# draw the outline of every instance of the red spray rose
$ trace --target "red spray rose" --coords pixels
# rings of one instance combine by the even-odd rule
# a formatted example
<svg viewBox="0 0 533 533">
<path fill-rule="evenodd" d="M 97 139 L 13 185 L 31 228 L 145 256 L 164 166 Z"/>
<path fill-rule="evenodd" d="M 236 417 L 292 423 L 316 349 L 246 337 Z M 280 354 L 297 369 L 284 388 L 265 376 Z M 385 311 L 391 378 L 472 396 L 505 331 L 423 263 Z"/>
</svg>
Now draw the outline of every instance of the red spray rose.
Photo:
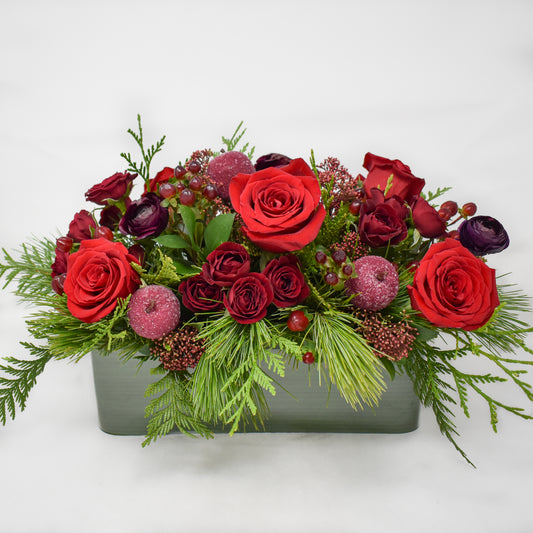
<svg viewBox="0 0 533 533">
<path fill-rule="evenodd" d="M 168 182 L 170 178 L 174 177 L 174 169 L 170 167 L 165 167 L 155 175 L 156 176 L 149 181 L 149 185 L 150 189 L 148 192 L 148 188 L 145 182 L 144 193 L 150 192 L 157 193 L 161 184 Z"/>
<path fill-rule="evenodd" d="M 297 257 L 293 255 L 286 255 L 270 261 L 264 269 L 263 274 L 268 278 L 272 285 L 274 296 L 273 302 L 276 306 L 281 308 L 294 306 L 302 302 L 309 295 L 310 290 L 299 267 L 299 262 Z"/>
<path fill-rule="evenodd" d="M 207 261 L 202 265 L 202 273 L 204 278 L 208 283 L 217 285 L 221 287 L 229 287 L 240 277 L 250 271 L 250 258 L 246 249 L 241 245 L 230 242 L 225 242 L 220 245 L 206 257 Z"/>
<path fill-rule="evenodd" d="M 490 319 L 495 309 L 499 304 L 494 270 L 490 268 L 480 259 L 475 256 L 455 239 L 448 239 L 444 241 L 433 244 L 422 259 L 414 276 L 413 286 L 407 286 L 413 309 L 418 310 L 426 319 L 437 327 L 450 328 L 459 328 L 469 331 L 480 328 Z"/>
<path fill-rule="evenodd" d="M 398 160 L 393 160 L 367 153 L 364 158 L 363 167 L 368 170 L 368 174 L 364 182 L 364 188 L 367 195 L 370 195 L 372 188 L 378 188 L 383 191 L 385 191 L 389 177 L 393 175 L 392 185 L 387 193 L 387 197 L 395 195 L 404 200 L 410 201 L 413 196 L 418 196 L 422 190 L 425 184 L 425 180 L 415 177 L 411 172 L 409 167 Z"/>
<path fill-rule="evenodd" d="M 102 181 L 100 184 L 95 185 L 85 193 L 86 200 L 105 206 L 108 200 L 118 201 L 130 193 L 133 180 L 137 177 L 137 174 L 127 173 L 116 173 Z"/>
<path fill-rule="evenodd" d="M 181 283 L 178 289 L 182 296 L 182 302 L 188 309 L 196 313 L 198 312 L 213 311 L 223 309 L 223 299 L 222 290 L 219 286 L 208 283 L 201 274 L 189 278 Z"/>
<path fill-rule="evenodd" d="M 295 159 L 282 168 L 270 167 L 252 174 L 239 174 L 232 179 L 229 189 L 230 198 L 234 209 L 241 215 L 244 224 L 243 231 L 249 239 L 260 247 L 268 251 L 280 253 L 299 250 L 316 238 L 325 217 L 325 210 L 321 202 L 321 192 L 318 180 L 308 165 L 301 159 Z"/>
<path fill-rule="evenodd" d="M 67 236 L 71 238 L 76 242 L 92 238 L 91 228 L 93 231 L 96 229 L 97 225 L 91 214 L 87 210 L 82 210 L 75 214 L 74 217 L 69 226 L 69 230 Z"/>
<path fill-rule="evenodd" d="M 55 258 L 54 262 L 51 266 L 52 270 L 51 274 L 53 278 L 54 277 L 66 273 L 67 269 L 67 261 L 69 256 L 69 252 L 64 252 L 56 248 L 55 253 Z"/>
<path fill-rule="evenodd" d="M 376 188 L 372 188 L 370 196 L 362 206 L 360 212 L 360 218 L 358 231 L 362 242 L 376 248 L 390 244 L 393 245 L 397 244 L 407 237 L 408 232 L 405 219 L 408 214 L 408 210 L 399 197 L 393 196 L 385 200 L 383 192 Z"/>
<path fill-rule="evenodd" d="M 436 238 L 442 236 L 446 230 L 446 224 L 435 209 L 422 197 L 418 197 L 411 203 L 413 222 L 416 228 L 423 237 L 430 238 Z"/>
<path fill-rule="evenodd" d="M 273 291 L 269 280 L 262 274 L 252 272 L 239 278 L 230 289 L 227 295 L 224 295 L 224 304 L 230 315 L 238 322 L 242 324 L 249 324 L 257 322 L 266 316 L 268 307 L 273 300 Z"/>
<path fill-rule="evenodd" d="M 139 276 L 129 263 L 135 261 L 135 257 L 129 254 L 126 248 L 122 243 L 109 241 L 103 238 L 82 241 L 79 250 L 68 257 L 68 266 L 67 275 L 64 285 L 64 291 L 67 296 L 67 305 L 73 316 L 84 322 L 90 323 L 98 321 L 109 314 L 115 309 L 118 299 L 125 298 L 137 289 L 140 283 Z"/>
</svg>

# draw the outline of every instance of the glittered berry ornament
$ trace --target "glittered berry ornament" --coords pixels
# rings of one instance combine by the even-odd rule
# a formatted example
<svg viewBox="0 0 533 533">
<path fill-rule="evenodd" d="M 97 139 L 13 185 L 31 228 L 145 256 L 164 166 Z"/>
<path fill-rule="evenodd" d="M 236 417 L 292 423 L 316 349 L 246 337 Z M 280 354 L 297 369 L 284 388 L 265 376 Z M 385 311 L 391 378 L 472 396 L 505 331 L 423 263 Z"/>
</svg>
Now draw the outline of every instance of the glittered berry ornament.
<svg viewBox="0 0 533 533">
<path fill-rule="evenodd" d="M 394 265 L 383 257 L 370 255 L 362 257 L 354 262 L 353 267 L 357 277 L 349 278 L 345 283 L 345 290 L 348 295 L 354 295 L 351 301 L 354 306 L 362 309 L 376 311 L 383 309 L 389 305 L 397 295 L 399 288 L 399 283 L 398 274 Z"/>
<path fill-rule="evenodd" d="M 180 316 L 180 302 L 172 290 L 166 287 L 158 285 L 150 285 L 139 289 L 133 293 L 128 306 L 128 317 L 132 328 L 139 336 L 154 340 L 162 337 L 173 331 L 179 322 Z"/>
<path fill-rule="evenodd" d="M 255 172 L 255 168 L 250 160 L 244 153 L 235 151 L 228 151 L 214 158 L 208 165 L 207 173 L 211 181 L 216 185 L 219 196 L 225 200 L 229 199 L 229 185 L 232 178 L 238 174 L 251 174 Z"/>
</svg>

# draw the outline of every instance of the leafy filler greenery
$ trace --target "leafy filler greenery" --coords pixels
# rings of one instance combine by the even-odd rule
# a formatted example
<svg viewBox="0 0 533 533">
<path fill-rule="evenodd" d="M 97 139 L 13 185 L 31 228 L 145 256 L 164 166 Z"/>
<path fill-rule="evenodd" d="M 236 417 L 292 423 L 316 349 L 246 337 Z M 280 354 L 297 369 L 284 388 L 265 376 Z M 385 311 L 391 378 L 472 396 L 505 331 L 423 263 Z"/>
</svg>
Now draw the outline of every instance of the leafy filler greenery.
<svg viewBox="0 0 533 533">
<path fill-rule="evenodd" d="M 156 361 L 157 380 L 146 390 L 148 424 L 145 445 L 176 428 L 183 433 L 211 437 L 213 427 L 225 426 L 232 434 L 250 422 L 260 427 L 268 411 L 267 396 L 275 393 L 288 367 L 303 363 L 335 387 L 351 407 L 377 406 L 384 389 L 383 371 L 408 374 L 423 405 L 432 408 L 441 431 L 468 461 L 458 444 L 453 409 L 456 404 L 468 417 L 468 395 L 473 391 L 487 402 L 492 426 L 496 430 L 498 410 L 503 409 L 527 419 L 524 411 L 491 396 L 488 385 L 510 380 L 532 401 L 533 392 L 522 376 L 533 361 L 518 357 L 517 352 L 533 353 L 524 343 L 532 328 L 520 318 L 529 309 L 529 300 L 517 289 L 499 283 L 484 257 L 505 249 L 510 242 L 504 227 L 491 216 L 476 216 L 476 204 L 468 203 L 460 207 L 452 199 L 436 206 L 435 199 L 449 191 L 423 192 L 426 183 L 401 162 L 367 153 L 363 163 L 367 176 L 353 175 L 333 157 L 317 164 L 312 151 L 310 162 L 272 152 L 252 162 L 253 151 L 248 144 L 238 149 L 245 131 L 240 123 L 232 138 L 222 138 L 224 148 L 218 152 L 201 149 L 173 168 L 167 166 L 150 178 L 152 159 L 162 149 L 165 137 L 147 149 L 139 117 L 137 131 L 128 130 L 141 151 L 141 162 L 123 152 L 128 167 L 88 189 L 84 197 L 97 207 L 75 213 L 65 236 L 23 244 L 17 259 L 5 250 L 0 270 L 6 285 L 16 283 L 16 295 L 36 308 L 26 324 L 35 343 L 23 343 L 31 359 L 6 358 L 0 366 L 0 420 L 4 423 L 25 407 L 30 390 L 51 359 L 79 359 L 91 351 L 118 352 L 123 360 Z M 464 372 L 457 363 L 466 356 L 483 357 L 494 363 L 496 374 Z M 138 199 L 131 199 L 133 182 L 140 177 L 142 190 Z"/>
</svg>

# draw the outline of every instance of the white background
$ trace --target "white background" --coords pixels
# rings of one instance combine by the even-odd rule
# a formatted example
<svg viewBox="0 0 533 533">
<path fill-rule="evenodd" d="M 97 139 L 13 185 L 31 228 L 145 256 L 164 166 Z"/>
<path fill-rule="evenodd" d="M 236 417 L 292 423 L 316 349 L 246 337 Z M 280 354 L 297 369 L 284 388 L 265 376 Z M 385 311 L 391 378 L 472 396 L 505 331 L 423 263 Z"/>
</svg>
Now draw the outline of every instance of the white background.
<svg viewBox="0 0 533 533">
<path fill-rule="evenodd" d="M 273 150 L 306 158 L 313 147 L 319 159 L 332 154 L 357 174 L 366 151 L 402 160 L 433 189 L 449 184 L 455 188 L 445 199 L 477 202 L 480 213 L 498 217 L 511 235 L 511 247 L 488 262 L 533 296 L 531 229 L 533 86 L 533 3 L 524 1 L 402 1 L 246 2 L 26 1 L 0 0 L 0 152 L 1 172 L 0 245 L 12 249 L 30 236 L 65 232 L 74 212 L 84 207 L 84 191 L 125 166 L 118 153 L 136 149 L 126 132 L 141 112 L 147 138 L 152 142 L 166 133 L 168 144 L 155 166 L 174 165 L 196 148 L 219 148 L 220 135 L 229 135 L 242 119 L 259 155 Z M 523 533 L 532 531 L 533 424 L 501 412 L 498 435 L 491 433 L 486 405 L 473 397 L 470 421 L 459 415 L 460 442 L 478 468 L 470 468 L 439 433 L 430 411 L 422 412 L 420 429 L 408 435 L 263 435 L 219 436 L 209 443 L 176 435 L 141 450 L 141 437 L 112 437 L 98 430 L 90 361 L 77 364 L 51 363 L 37 383 L 25 412 L 0 430 L 0 531 L 5 532 L 56 532 L 353 531 Z M 23 317 L 27 313 L 6 290 L 0 294 L 0 354 L 24 356 L 17 342 L 26 338 Z M 532 405 L 509 385 L 501 388 L 501 396 L 533 413 Z"/>
</svg>

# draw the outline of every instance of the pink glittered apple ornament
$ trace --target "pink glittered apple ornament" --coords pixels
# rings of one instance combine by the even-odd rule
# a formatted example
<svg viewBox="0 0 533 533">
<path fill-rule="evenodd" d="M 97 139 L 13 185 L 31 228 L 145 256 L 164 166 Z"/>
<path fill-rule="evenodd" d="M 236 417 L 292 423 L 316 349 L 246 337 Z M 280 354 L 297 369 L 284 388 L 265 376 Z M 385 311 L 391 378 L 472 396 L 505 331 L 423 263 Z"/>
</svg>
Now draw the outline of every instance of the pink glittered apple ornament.
<svg viewBox="0 0 533 533">
<path fill-rule="evenodd" d="M 132 295 L 128 307 L 128 317 L 132 328 L 139 336 L 154 340 L 162 337 L 173 331 L 179 322 L 180 318 L 180 303 L 177 297 L 172 290 L 166 287 L 158 285 L 150 285 L 139 289 Z"/>
<path fill-rule="evenodd" d="M 219 196 L 225 200 L 229 199 L 229 183 L 233 177 L 240 173 L 245 174 L 251 174 L 255 172 L 255 168 L 250 160 L 244 153 L 236 151 L 230 151 L 222 154 L 216 157 L 209 163 L 207 172 L 212 182 L 216 185 Z"/>
</svg>

